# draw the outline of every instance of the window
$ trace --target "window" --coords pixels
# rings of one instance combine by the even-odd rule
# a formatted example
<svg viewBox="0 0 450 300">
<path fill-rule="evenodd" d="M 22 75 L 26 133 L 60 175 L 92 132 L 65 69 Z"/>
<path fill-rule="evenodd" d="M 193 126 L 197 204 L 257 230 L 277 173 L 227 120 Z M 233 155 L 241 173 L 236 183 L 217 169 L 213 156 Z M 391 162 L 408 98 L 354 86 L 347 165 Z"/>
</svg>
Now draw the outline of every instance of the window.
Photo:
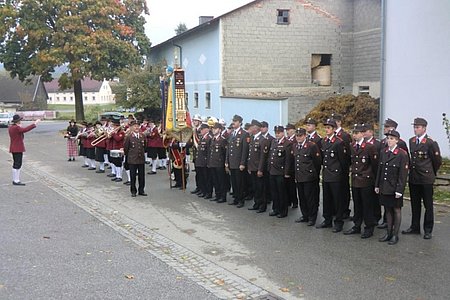
<svg viewBox="0 0 450 300">
<path fill-rule="evenodd" d="M 49 97 L 49 101 L 51 102 L 52 101 L 52 97 Z"/>
<path fill-rule="evenodd" d="M 206 92 L 205 95 L 205 107 L 206 109 L 210 109 L 211 107 L 211 94 L 210 92 Z"/>
<path fill-rule="evenodd" d="M 185 94 L 185 104 L 187 108 L 189 103 L 189 98 L 188 93 L 187 91 Z"/>
<path fill-rule="evenodd" d="M 60 97 L 56 97 L 56 101 L 59 101 L 60 99 Z"/>
<path fill-rule="evenodd" d="M 289 24 L 289 10 L 282 9 L 278 9 L 277 12 L 277 24 L 285 25 Z"/>
<path fill-rule="evenodd" d="M 71 95 L 70 99 L 71 103 L 73 101 L 73 97 Z"/>
<path fill-rule="evenodd" d="M 198 108 L 199 96 L 198 92 L 194 92 L 194 108 Z"/>
<path fill-rule="evenodd" d="M 369 95 L 370 93 L 370 87 L 368 86 L 359 86 L 359 95 Z"/>
<path fill-rule="evenodd" d="M 84 98 L 85 101 L 88 101 L 88 97 L 86 95 Z"/>
<path fill-rule="evenodd" d="M 92 101 L 95 101 L 95 96 L 92 96 Z"/>
<path fill-rule="evenodd" d="M 66 97 L 63 97 L 63 101 L 67 101 Z"/>
<path fill-rule="evenodd" d="M 331 86 L 331 54 L 312 54 L 311 65 L 311 75 L 312 83 L 319 86 Z"/>
</svg>

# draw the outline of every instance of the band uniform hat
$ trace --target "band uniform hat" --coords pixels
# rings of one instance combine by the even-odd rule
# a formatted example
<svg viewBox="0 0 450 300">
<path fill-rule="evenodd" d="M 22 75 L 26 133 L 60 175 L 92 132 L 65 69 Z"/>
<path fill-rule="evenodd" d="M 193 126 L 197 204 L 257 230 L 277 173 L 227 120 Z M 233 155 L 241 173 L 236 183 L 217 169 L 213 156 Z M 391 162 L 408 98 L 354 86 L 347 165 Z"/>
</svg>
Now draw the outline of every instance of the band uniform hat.
<svg viewBox="0 0 450 300">
<path fill-rule="evenodd" d="M 130 121 L 129 125 L 131 126 L 135 125 L 139 125 L 139 122 L 137 120 L 134 120 Z"/>
<path fill-rule="evenodd" d="M 209 128 L 208 124 L 202 123 L 200 126 L 200 130 L 205 129 L 209 129 Z"/>
<path fill-rule="evenodd" d="M 202 119 L 200 115 L 198 114 L 196 114 L 194 115 L 192 120 L 202 121 Z"/>
<path fill-rule="evenodd" d="M 232 119 L 233 122 L 238 121 L 241 123 L 242 123 L 243 119 L 242 117 L 238 115 L 234 115 Z"/>
<path fill-rule="evenodd" d="M 371 130 L 372 130 L 373 132 L 374 128 L 373 124 L 369 123 L 363 123 L 362 126 L 364 127 L 364 131 Z"/>
<path fill-rule="evenodd" d="M 278 126 L 274 126 L 274 132 L 284 132 L 285 129 L 284 126 L 280 125 L 276 125 Z"/>
<path fill-rule="evenodd" d="M 290 123 L 288 123 L 285 127 L 286 130 L 292 129 L 296 129 L 294 125 Z"/>
<path fill-rule="evenodd" d="M 414 125 L 427 126 L 428 123 L 427 122 L 425 119 L 418 117 L 416 118 L 415 118 L 413 123 L 411 124 Z"/>
<path fill-rule="evenodd" d="M 262 126 L 261 122 L 258 121 L 254 119 L 251 121 L 251 126 L 253 126 L 262 127 Z"/>
<path fill-rule="evenodd" d="M 113 119 L 112 122 L 114 125 L 120 125 L 120 120 L 118 119 Z"/>
<path fill-rule="evenodd" d="M 245 123 L 244 128 L 246 130 L 248 130 L 250 128 L 251 124 L 249 123 Z"/>
<path fill-rule="evenodd" d="M 71 123 L 75 123 L 77 122 L 73 119 L 72 119 L 68 122 Z"/>
<path fill-rule="evenodd" d="M 400 133 L 398 131 L 394 130 L 389 130 L 386 134 L 385 132 L 385 136 L 393 136 L 398 138 L 399 140 L 400 136 Z"/>
<path fill-rule="evenodd" d="M 22 120 L 23 118 L 20 116 L 16 114 L 13 116 L 12 122 L 15 123 L 16 123 Z"/>
<path fill-rule="evenodd" d="M 366 131 L 366 127 L 362 124 L 354 124 L 354 126 L 352 130 L 354 132 L 364 132 Z"/>
<path fill-rule="evenodd" d="M 215 123 L 212 128 L 215 129 L 222 129 L 222 125 L 219 123 Z"/>
<path fill-rule="evenodd" d="M 301 135 L 306 135 L 306 130 L 303 128 L 297 128 L 296 131 L 296 135 L 303 136 Z"/>
<path fill-rule="evenodd" d="M 398 124 L 397 122 L 389 118 L 385 120 L 384 125 L 386 127 L 390 127 L 397 128 Z"/>
<path fill-rule="evenodd" d="M 95 124 L 96 125 L 102 125 L 100 121 L 96 121 Z"/>
<path fill-rule="evenodd" d="M 268 122 L 264 121 L 261 122 L 261 127 L 266 128 L 270 127 L 269 126 Z"/>
<path fill-rule="evenodd" d="M 335 120 L 330 118 L 329 118 L 323 122 L 324 127 L 325 126 L 329 125 L 327 126 L 333 126 L 331 127 L 337 128 L 337 125 Z"/>
<path fill-rule="evenodd" d="M 81 125 L 86 126 L 87 126 L 87 122 L 86 121 L 82 121 L 81 124 Z"/>
<path fill-rule="evenodd" d="M 306 121 L 306 125 L 307 124 L 317 125 L 317 121 L 316 120 L 312 118 L 308 118 Z"/>
<path fill-rule="evenodd" d="M 332 113 L 331 118 L 338 121 L 342 121 L 342 115 L 341 115 L 337 113 Z"/>
</svg>

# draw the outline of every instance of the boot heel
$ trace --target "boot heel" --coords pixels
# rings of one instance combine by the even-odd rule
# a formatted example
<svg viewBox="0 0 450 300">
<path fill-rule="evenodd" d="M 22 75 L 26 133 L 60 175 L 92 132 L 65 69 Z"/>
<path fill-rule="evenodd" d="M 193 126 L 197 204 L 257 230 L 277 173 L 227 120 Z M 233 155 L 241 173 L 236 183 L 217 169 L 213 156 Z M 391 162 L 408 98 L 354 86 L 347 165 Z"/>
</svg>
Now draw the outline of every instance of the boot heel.
<svg viewBox="0 0 450 300">
<path fill-rule="evenodd" d="M 379 238 L 379 242 L 386 242 L 391 240 L 392 238 L 392 233 L 388 231 L 383 237 Z"/>
</svg>

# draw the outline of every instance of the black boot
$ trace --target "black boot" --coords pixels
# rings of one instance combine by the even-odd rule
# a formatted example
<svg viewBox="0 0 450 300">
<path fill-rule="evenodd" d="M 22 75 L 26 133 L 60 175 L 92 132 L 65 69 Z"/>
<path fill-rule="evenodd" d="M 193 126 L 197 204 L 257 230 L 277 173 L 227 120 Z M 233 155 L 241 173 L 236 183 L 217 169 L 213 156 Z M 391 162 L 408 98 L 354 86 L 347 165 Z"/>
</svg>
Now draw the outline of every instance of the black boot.
<svg viewBox="0 0 450 300">
<path fill-rule="evenodd" d="M 392 236 L 392 230 L 388 229 L 386 232 L 386 233 L 383 237 L 379 238 L 379 242 L 386 242 L 390 240 L 391 240 Z"/>
<path fill-rule="evenodd" d="M 394 235 L 396 234 L 392 235 L 392 238 L 388 241 L 388 245 L 395 245 L 398 241 L 399 240 L 398 235 Z"/>
</svg>

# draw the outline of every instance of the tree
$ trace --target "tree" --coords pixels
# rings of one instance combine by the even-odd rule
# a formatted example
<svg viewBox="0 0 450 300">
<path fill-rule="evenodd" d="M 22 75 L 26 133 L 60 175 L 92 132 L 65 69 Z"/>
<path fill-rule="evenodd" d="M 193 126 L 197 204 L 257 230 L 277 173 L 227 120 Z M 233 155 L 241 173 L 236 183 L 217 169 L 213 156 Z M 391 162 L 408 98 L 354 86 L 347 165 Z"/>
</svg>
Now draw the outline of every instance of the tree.
<svg viewBox="0 0 450 300">
<path fill-rule="evenodd" d="M 59 80 L 60 88 L 65 89 L 74 87 L 76 115 L 77 120 L 83 120 L 84 116 L 81 81 L 85 77 L 90 77 L 97 80 L 112 79 L 121 69 L 141 64 L 144 56 L 149 54 L 150 48 L 150 43 L 144 32 L 145 19 L 142 14 L 149 14 L 145 0 L 78 0 L 74 1 L 58 0 L 6 0 L 4 5 L 0 5 L 0 61 L 13 78 L 17 76 L 21 81 L 25 81 L 30 75 L 41 75 L 44 81 L 51 81 L 52 73 L 57 66 L 67 65 L 68 71 L 62 74 Z"/>
<path fill-rule="evenodd" d="M 179 23 L 175 29 L 176 36 L 177 35 L 179 35 L 187 31 L 188 29 L 185 23 Z"/>
<path fill-rule="evenodd" d="M 155 68 L 147 65 L 143 67 L 135 67 L 123 70 L 119 75 L 119 83 L 113 85 L 113 91 L 115 95 L 117 104 L 125 108 L 148 109 L 159 108 L 161 105 L 160 80 L 160 76 L 162 73 L 162 68 Z"/>
</svg>

